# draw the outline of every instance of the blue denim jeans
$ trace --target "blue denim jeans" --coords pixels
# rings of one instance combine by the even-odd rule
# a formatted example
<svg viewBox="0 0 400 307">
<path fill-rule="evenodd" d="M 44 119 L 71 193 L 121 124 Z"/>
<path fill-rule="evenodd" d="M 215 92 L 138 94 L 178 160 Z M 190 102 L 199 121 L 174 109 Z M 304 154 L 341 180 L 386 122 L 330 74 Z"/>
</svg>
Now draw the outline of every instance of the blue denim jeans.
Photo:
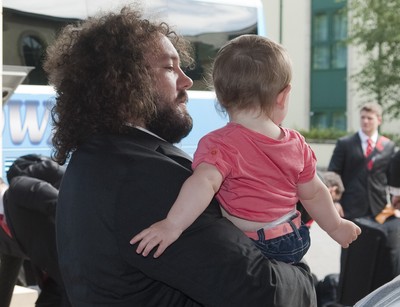
<svg viewBox="0 0 400 307">
<path fill-rule="evenodd" d="M 265 240 L 265 232 L 268 232 L 268 230 L 261 229 L 257 231 L 259 239 L 257 240 L 252 240 L 266 258 L 273 259 L 284 262 L 292 264 L 297 263 L 301 260 L 308 250 L 310 246 L 310 236 L 308 227 L 302 224 L 298 229 L 291 220 L 287 223 L 289 223 L 293 229 L 293 232 L 279 237 L 268 240 Z"/>
</svg>

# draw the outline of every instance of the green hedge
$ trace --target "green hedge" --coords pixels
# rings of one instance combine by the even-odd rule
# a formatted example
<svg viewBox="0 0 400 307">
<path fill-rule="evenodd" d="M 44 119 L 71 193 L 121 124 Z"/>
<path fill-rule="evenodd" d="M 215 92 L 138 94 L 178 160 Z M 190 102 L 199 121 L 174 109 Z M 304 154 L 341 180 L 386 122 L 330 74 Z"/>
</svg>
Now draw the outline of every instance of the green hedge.
<svg viewBox="0 0 400 307">
<path fill-rule="evenodd" d="M 311 128 L 313 129 L 307 131 L 305 130 L 298 130 L 306 139 L 309 143 L 313 142 L 330 143 L 335 142 L 339 138 L 346 135 L 352 134 L 355 132 L 349 132 L 332 128 L 322 129 Z M 389 138 L 395 142 L 397 146 L 400 146 L 400 134 L 394 134 L 381 132 L 381 134 Z"/>
<path fill-rule="evenodd" d="M 317 142 L 326 142 L 326 141 L 330 142 L 335 141 L 339 138 L 348 134 L 348 132 L 332 128 L 325 129 L 321 129 L 313 128 L 312 129 L 307 131 L 305 130 L 299 130 L 300 133 L 305 137 L 308 142 L 312 141 Z"/>
</svg>

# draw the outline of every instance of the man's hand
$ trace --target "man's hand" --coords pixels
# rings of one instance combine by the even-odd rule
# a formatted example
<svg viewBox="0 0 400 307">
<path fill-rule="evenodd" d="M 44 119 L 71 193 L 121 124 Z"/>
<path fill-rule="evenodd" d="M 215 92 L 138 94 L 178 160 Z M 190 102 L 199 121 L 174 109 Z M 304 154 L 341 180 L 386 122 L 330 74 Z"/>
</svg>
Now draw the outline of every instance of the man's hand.
<svg viewBox="0 0 400 307">
<path fill-rule="evenodd" d="M 178 239 L 182 232 L 177 226 L 168 219 L 164 219 L 150 226 L 149 228 L 145 229 L 131 239 L 130 244 L 134 244 L 140 241 L 140 242 L 136 250 L 137 253 L 142 255 L 146 257 L 151 251 L 154 248 L 158 245 L 157 249 L 153 256 L 154 258 L 158 258 L 165 250 L 171 244 Z"/>
<path fill-rule="evenodd" d="M 396 195 L 398 196 L 392 196 L 392 202 L 391 200 L 392 205 L 395 209 L 399 209 L 400 211 L 400 195 Z"/>
</svg>

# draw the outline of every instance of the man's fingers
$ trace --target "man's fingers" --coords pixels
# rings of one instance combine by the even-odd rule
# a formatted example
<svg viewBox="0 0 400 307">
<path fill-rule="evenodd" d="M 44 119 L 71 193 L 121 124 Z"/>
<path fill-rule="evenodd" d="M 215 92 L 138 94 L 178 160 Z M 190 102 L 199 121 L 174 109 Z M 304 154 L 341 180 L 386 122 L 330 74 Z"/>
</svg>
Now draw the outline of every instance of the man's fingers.
<svg viewBox="0 0 400 307">
<path fill-rule="evenodd" d="M 140 241 L 141 240 L 148 234 L 149 230 L 147 229 L 144 230 L 140 232 L 140 233 L 136 235 L 130 240 L 130 244 L 132 244 L 132 245 Z"/>
<path fill-rule="evenodd" d="M 142 255 L 146 257 L 156 246 L 160 244 L 160 240 L 155 238 L 153 238 L 148 242 L 141 253 L 142 253 Z"/>
<path fill-rule="evenodd" d="M 156 251 L 153 256 L 155 258 L 157 258 L 162 255 L 162 254 L 165 250 L 167 247 L 167 245 L 166 245 L 161 242 L 159 245 L 158 249 Z"/>
</svg>

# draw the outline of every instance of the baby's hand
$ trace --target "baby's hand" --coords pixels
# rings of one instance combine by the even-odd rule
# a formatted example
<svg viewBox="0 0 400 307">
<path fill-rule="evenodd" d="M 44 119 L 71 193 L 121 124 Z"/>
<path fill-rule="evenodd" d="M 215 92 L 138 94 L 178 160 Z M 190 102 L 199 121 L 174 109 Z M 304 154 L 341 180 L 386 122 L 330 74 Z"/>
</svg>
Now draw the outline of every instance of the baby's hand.
<svg viewBox="0 0 400 307">
<path fill-rule="evenodd" d="M 357 239 L 358 235 L 362 234 L 361 233 L 361 230 L 357 225 L 350 221 L 345 219 L 341 219 L 341 222 L 338 228 L 329 234 L 330 236 L 344 248 L 348 248 L 350 244 L 351 243 Z"/>
<path fill-rule="evenodd" d="M 157 249 L 153 256 L 155 258 L 159 257 L 163 253 L 167 247 L 177 240 L 182 233 L 182 231 L 176 227 L 173 223 L 166 219 L 164 219 L 150 226 L 149 228 L 145 229 L 131 239 L 130 244 L 134 244 L 140 241 L 140 242 L 136 250 L 137 253 L 146 256 L 150 253 L 150 251 L 158 245 Z"/>
</svg>

